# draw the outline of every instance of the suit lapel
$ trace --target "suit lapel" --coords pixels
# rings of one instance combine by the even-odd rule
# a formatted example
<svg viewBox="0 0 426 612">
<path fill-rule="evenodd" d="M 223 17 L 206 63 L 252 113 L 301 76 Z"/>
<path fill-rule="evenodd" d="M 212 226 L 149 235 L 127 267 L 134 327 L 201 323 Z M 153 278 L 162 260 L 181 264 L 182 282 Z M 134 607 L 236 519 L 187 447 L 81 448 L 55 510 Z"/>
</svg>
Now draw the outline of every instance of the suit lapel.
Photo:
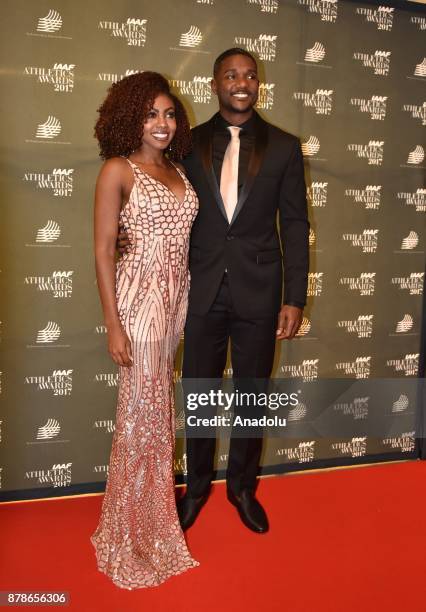
<svg viewBox="0 0 426 612">
<path fill-rule="evenodd" d="M 214 125 L 216 115 L 214 115 L 203 127 L 199 134 L 199 146 L 200 154 L 204 170 L 210 187 L 213 193 L 220 210 L 228 224 L 228 220 L 224 204 L 220 192 L 219 186 L 214 172 L 212 156 L 212 149 Z"/>
<path fill-rule="evenodd" d="M 268 138 L 267 123 L 261 119 L 259 115 L 255 112 L 255 137 L 254 146 L 250 156 L 246 179 L 241 189 L 239 197 L 230 225 L 234 223 L 244 204 L 248 196 L 253 185 L 253 183 L 260 169 L 265 153 Z"/>
<path fill-rule="evenodd" d="M 238 201 L 231 221 L 230 226 L 234 223 L 244 204 L 249 194 L 262 163 L 267 145 L 268 136 L 267 123 L 261 119 L 257 113 L 254 113 L 255 119 L 255 131 L 254 146 L 251 153 L 248 166 L 246 179 L 241 189 Z M 214 125 L 216 114 L 210 120 L 203 125 L 198 136 L 198 143 L 202 164 L 210 187 L 213 193 L 219 208 L 228 224 L 228 219 L 218 183 L 214 172 L 212 156 L 212 149 Z"/>
</svg>

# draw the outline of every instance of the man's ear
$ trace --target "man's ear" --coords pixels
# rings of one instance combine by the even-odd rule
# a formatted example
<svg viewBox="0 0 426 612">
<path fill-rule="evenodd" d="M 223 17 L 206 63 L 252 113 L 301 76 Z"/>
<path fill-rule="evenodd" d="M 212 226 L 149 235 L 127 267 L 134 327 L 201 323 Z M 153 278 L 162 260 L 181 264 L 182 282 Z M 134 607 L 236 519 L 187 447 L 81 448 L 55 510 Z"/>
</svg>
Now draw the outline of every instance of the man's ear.
<svg viewBox="0 0 426 612">
<path fill-rule="evenodd" d="M 216 82 L 214 78 L 212 78 L 210 82 L 210 84 L 212 91 L 216 96 L 217 94 L 217 87 Z"/>
</svg>

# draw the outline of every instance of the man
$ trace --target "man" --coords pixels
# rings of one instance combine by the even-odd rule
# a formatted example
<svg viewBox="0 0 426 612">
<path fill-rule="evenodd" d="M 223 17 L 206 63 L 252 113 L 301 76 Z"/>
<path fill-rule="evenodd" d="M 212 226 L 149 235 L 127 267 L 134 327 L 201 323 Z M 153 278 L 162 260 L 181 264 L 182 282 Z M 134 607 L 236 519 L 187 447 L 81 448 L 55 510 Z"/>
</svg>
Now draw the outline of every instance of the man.
<svg viewBox="0 0 426 612">
<path fill-rule="evenodd" d="M 218 97 L 219 111 L 209 121 L 193 129 L 193 151 L 183 162 L 188 177 L 198 195 L 200 206 L 191 234 L 190 262 L 191 284 L 184 340 L 183 379 L 221 379 L 226 364 L 227 348 L 230 340 L 234 380 L 267 379 L 271 375 L 276 339 L 292 339 L 298 331 L 306 298 L 309 254 L 308 247 L 309 224 L 307 218 L 306 192 L 302 154 L 299 139 L 263 121 L 253 109 L 257 101 L 259 84 L 256 59 L 244 49 L 234 48 L 222 53 L 215 61 L 212 91 Z M 233 436 L 230 441 L 227 475 L 227 493 L 229 501 L 235 505 L 244 524 L 254 532 L 263 533 L 269 529 L 266 513 L 255 496 L 256 481 L 263 440 L 259 437 L 244 438 Z M 187 492 L 178 502 L 179 519 L 184 530 L 192 525 L 207 500 L 214 471 L 215 439 L 190 437 L 187 430 Z M 284 301 L 282 306 L 282 270 L 284 266 Z M 279 217 L 279 234 L 277 226 L 277 212 Z"/>
<path fill-rule="evenodd" d="M 292 339 L 299 328 L 306 299 L 308 268 L 308 240 L 309 230 L 302 154 L 299 139 L 263 121 L 253 109 L 257 101 L 259 84 L 256 61 L 246 50 L 235 48 L 223 52 L 215 61 L 212 91 L 218 96 L 219 112 L 208 121 L 192 130 L 194 151 L 183 161 L 188 177 L 199 197 L 200 209 L 192 230 L 190 256 L 191 285 L 184 341 L 183 379 L 222 378 L 226 361 L 228 341 L 231 345 L 233 376 L 238 379 L 270 378 L 276 339 Z M 236 506 L 243 523 L 254 532 L 263 533 L 268 530 L 268 521 L 264 510 L 254 495 L 263 439 L 231 437 L 227 473 L 227 492 L 229 501 Z M 187 492 L 177 505 L 183 530 L 191 526 L 208 497 L 212 478 L 215 447 L 215 439 L 187 437 Z M 284 303 L 282 307 L 282 266 L 284 262 Z M 283 257 L 277 228 L 278 211 Z"/>
</svg>

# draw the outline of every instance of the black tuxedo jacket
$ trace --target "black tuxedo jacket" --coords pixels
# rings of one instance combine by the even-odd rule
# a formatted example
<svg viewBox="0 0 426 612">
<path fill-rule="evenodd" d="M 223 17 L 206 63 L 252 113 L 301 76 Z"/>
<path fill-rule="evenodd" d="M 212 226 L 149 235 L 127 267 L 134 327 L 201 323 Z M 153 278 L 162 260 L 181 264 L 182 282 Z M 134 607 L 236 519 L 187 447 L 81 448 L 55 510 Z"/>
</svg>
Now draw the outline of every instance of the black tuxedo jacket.
<svg viewBox="0 0 426 612">
<path fill-rule="evenodd" d="M 207 313 L 215 298 L 225 270 L 227 268 L 231 294 L 236 312 L 242 318 L 257 319 L 276 315 L 283 302 L 303 306 L 306 301 L 309 255 L 309 223 L 307 217 L 306 191 L 302 154 L 299 139 L 265 122 L 256 112 L 255 117 L 255 141 L 249 162 L 246 180 L 241 190 L 233 218 L 229 225 L 212 163 L 212 140 L 215 116 L 192 130 L 193 150 L 183 161 L 189 179 L 197 192 L 200 208 L 192 229 L 189 262 L 191 277 L 189 300 L 189 313 L 201 315 Z M 284 300 L 282 300 L 283 268 L 284 272 Z M 277 211 L 279 216 L 279 231 L 277 225 Z"/>
</svg>

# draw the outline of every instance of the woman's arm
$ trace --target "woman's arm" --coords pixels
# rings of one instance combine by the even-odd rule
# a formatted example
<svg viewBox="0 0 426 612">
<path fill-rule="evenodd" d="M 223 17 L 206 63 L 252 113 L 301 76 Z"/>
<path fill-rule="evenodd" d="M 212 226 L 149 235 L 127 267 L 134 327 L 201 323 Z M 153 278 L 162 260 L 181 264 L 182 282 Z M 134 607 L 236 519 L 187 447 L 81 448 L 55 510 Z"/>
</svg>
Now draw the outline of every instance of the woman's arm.
<svg viewBox="0 0 426 612">
<path fill-rule="evenodd" d="M 120 159 L 112 158 L 104 163 L 97 180 L 95 196 L 95 255 L 97 282 L 108 334 L 108 349 L 115 362 L 122 366 L 128 366 L 132 364 L 131 357 L 131 343 L 121 324 L 118 313 L 115 289 L 116 277 L 115 254 L 119 217 L 123 196 L 125 166 L 126 162 Z"/>
</svg>

